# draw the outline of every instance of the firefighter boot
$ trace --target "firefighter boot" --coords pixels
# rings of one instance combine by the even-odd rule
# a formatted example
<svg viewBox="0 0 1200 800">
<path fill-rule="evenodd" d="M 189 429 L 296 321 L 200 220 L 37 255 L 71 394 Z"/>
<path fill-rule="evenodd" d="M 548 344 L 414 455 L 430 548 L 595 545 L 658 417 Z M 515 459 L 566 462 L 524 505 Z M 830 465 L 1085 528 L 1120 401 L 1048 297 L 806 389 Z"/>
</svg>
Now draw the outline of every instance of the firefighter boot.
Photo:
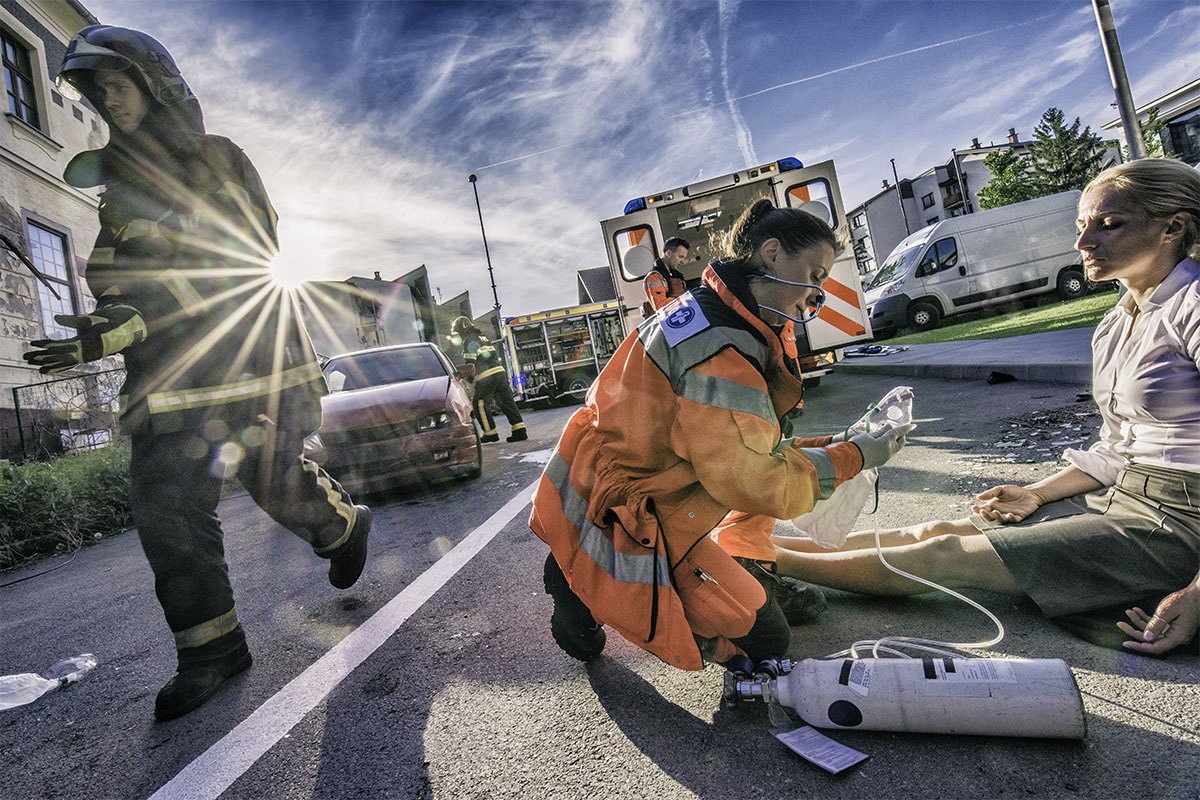
<svg viewBox="0 0 1200 800">
<path fill-rule="evenodd" d="M 494 443 L 499 441 L 498 433 L 494 433 L 490 434 L 486 434 L 480 437 L 480 443 Z"/>
<path fill-rule="evenodd" d="M 513 429 L 508 437 L 505 438 L 508 443 L 525 441 L 529 439 L 526 428 L 522 426 L 522 427 Z"/>
<path fill-rule="evenodd" d="M 338 589 L 348 589 L 358 580 L 364 567 L 368 548 L 368 538 L 372 521 L 372 513 L 366 505 L 355 505 L 356 515 L 348 540 L 331 555 L 328 576 L 329 582 Z"/>
<path fill-rule="evenodd" d="M 234 630 L 198 647 L 186 648 L 178 651 L 178 671 L 158 693 L 155 705 L 155 717 L 161 721 L 173 719 L 184 715 L 199 707 L 212 697 L 226 680 L 251 666 L 252 659 L 240 624 Z"/>
<path fill-rule="evenodd" d="M 826 611 L 827 603 L 825 595 L 819 588 L 788 576 L 776 576 L 777 580 L 773 590 L 774 597 L 782 610 L 789 625 L 797 625 L 815 622 Z"/>
<path fill-rule="evenodd" d="M 576 659 L 585 662 L 593 660 L 601 654 L 606 642 L 606 635 L 601 625 L 597 623 L 585 605 L 572 591 L 552 553 L 547 558 L 544 568 L 544 587 L 554 600 L 554 609 L 551 620 L 551 631 L 556 642 L 564 652 Z"/>
</svg>

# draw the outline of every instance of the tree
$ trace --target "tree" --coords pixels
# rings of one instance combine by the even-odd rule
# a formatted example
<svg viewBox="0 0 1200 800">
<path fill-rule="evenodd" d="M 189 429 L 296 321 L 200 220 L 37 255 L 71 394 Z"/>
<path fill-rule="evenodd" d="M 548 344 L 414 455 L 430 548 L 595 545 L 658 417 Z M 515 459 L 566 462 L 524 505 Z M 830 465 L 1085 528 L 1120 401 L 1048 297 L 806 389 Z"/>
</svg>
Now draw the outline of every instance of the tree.
<svg viewBox="0 0 1200 800">
<path fill-rule="evenodd" d="M 1044 113 L 1034 132 L 1034 140 L 1029 149 L 1033 184 L 1037 197 L 1084 187 L 1102 168 L 1104 153 L 1101 137 L 1091 131 L 1090 126 L 1080 129 L 1082 123 L 1078 117 L 1068 127 L 1062 110 L 1052 107 Z"/>
<path fill-rule="evenodd" d="M 1028 160 L 1013 149 L 1006 147 L 989 153 L 984 160 L 984 164 L 992 176 L 988 183 L 977 193 L 981 211 L 1031 199 L 1039 195 L 1034 188 Z"/>
<path fill-rule="evenodd" d="M 1155 106 L 1148 109 L 1146 122 L 1139 121 L 1139 130 L 1147 158 L 1153 158 L 1166 157 L 1159 133 L 1167 127 L 1167 122 L 1159 118 L 1159 108 Z M 1123 157 L 1126 161 L 1132 160 L 1128 147 L 1123 144 L 1121 150 Z"/>
</svg>

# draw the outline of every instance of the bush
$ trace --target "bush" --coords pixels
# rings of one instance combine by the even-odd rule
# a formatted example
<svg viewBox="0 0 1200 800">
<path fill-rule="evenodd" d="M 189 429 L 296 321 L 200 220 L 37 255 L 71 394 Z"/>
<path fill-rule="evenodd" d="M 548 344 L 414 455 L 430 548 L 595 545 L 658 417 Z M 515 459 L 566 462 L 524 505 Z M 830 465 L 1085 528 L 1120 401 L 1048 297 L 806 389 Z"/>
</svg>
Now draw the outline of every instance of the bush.
<svg viewBox="0 0 1200 800">
<path fill-rule="evenodd" d="M 130 526 L 128 499 L 130 450 L 128 439 L 119 439 L 107 447 L 66 455 L 49 462 L 32 462 L 4 466 L 0 473 L 0 568 L 7 568 L 33 556 L 73 550 L 94 539 L 119 532 Z"/>
</svg>

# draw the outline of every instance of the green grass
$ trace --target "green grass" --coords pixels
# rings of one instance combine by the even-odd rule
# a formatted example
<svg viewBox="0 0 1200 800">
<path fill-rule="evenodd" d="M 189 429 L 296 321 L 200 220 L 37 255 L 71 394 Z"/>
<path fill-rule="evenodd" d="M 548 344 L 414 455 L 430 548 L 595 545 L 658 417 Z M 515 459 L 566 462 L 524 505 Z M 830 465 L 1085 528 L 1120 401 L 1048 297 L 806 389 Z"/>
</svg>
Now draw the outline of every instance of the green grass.
<svg viewBox="0 0 1200 800">
<path fill-rule="evenodd" d="M 887 341 L 888 344 L 922 344 L 973 339 L 995 339 L 1051 331 L 1094 326 L 1118 300 L 1117 291 L 1102 291 L 1076 300 L 1059 301 L 1050 294 L 1035 308 L 1022 308 L 1018 306 L 1004 306 L 955 317 L 940 327 L 929 331 L 910 333 Z"/>
</svg>

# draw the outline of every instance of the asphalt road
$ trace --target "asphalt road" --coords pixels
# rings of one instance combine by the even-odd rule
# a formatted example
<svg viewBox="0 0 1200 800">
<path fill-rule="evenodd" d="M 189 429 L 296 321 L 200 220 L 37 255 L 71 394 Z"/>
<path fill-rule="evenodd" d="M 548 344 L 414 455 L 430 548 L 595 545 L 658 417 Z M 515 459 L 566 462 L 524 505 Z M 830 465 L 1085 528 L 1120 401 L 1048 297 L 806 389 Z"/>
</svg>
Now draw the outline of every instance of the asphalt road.
<svg viewBox="0 0 1200 800">
<path fill-rule="evenodd" d="M 1200 659 L 1184 653 L 1160 660 L 1104 650 L 1075 639 L 1042 618 L 1030 604 L 981 593 L 973 595 L 1000 616 L 1008 635 L 990 654 L 1066 659 L 1083 693 L 1089 731 L 1083 742 L 839 731 L 832 736 L 872 757 L 836 778 L 800 760 L 774 738 L 765 708 L 719 709 L 722 670 L 675 671 L 613 634 L 604 657 L 585 667 L 561 654 L 548 634 L 550 602 L 539 586 L 545 547 L 528 531 L 523 497 L 571 409 L 529 413 L 530 442 L 489 446 L 482 480 L 369 498 L 377 513 L 370 563 L 359 585 L 339 593 L 325 582 L 325 565 L 241 495 L 221 505 L 234 584 L 256 663 L 203 708 L 170 724 L 152 721 L 153 698 L 174 669 L 172 648 L 135 535 L 119 535 L 65 558 L 0 575 L 2 584 L 65 562 L 61 569 L 0 589 L 0 674 L 41 670 L 61 657 L 93 651 L 101 664 L 80 683 L 0 714 L 3 798 L 211 797 L 242 798 L 622 798 L 1107 797 L 1200 798 Z M 881 509 L 860 525 L 892 525 L 963 513 L 972 493 L 998 482 L 1029 481 L 1051 470 L 1037 462 L 1093 435 L 1096 415 L 1069 384 L 911 379 L 919 428 L 882 478 Z M 857 639 L 897 633 L 973 642 L 993 633 L 985 617 L 951 598 L 930 595 L 897 602 L 831 592 L 831 607 L 819 624 L 795 628 L 792 657 L 829 655 Z M 804 426 L 815 433 L 837 430 L 901 378 L 843 374 L 831 375 L 809 394 Z"/>
</svg>

